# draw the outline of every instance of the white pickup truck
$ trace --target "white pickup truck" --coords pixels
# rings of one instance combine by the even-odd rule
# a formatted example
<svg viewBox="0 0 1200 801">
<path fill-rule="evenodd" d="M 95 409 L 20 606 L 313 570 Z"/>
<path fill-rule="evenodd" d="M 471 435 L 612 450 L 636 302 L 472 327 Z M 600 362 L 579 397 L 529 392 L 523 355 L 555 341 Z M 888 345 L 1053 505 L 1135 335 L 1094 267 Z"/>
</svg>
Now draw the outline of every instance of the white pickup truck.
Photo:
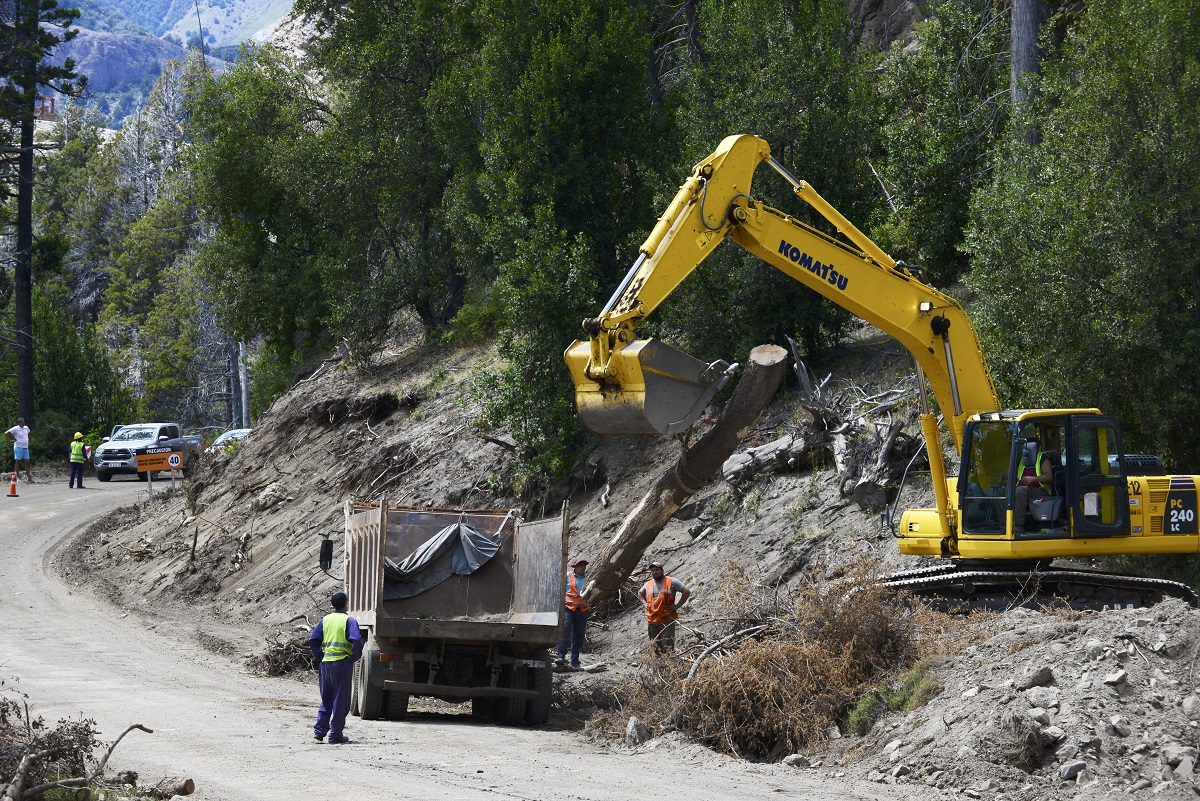
<svg viewBox="0 0 1200 801">
<path fill-rule="evenodd" d="M 98 481 L 109 482 L 114 474 L 134 474 L 141 480 L 146 480 L 147 472 L 137 472 L 137 450 L 149 447 L 169 447 L 182 454 L 184 475 L 190 475 L 198 462 L 202 437 L 195 435 L 182 435 L 179 425 L 174 423 L 137 423 L 119 426 L 110 437 L 105 437 L 93 454 L 93 463 Z"/>
</svg>

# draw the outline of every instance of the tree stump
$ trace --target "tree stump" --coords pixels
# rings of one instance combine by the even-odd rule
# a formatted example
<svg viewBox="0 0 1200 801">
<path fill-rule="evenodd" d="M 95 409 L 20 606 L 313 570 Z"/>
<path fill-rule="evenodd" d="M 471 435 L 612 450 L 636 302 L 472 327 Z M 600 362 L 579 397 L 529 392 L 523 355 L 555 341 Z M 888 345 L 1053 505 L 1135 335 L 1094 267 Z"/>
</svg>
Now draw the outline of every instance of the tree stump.
<svg viewBox="0 0 1200 801">
<path fill-rule="evenodd" d="M 614 596 L 633 571 L 646 550 L 672 516 L 717 473 L 767 407 L 782 381 L 786 365 L 787 351 L 779 346 L 759 345 L 750 352 L 746 370 L 716 424 L 695 443 L 685 448 L 676 463 L 660 475 L 638 505 L 626 517 L 616 535 L 589 567 L 591 576 L 583 594 L 591 605 Z"/>
</svg>

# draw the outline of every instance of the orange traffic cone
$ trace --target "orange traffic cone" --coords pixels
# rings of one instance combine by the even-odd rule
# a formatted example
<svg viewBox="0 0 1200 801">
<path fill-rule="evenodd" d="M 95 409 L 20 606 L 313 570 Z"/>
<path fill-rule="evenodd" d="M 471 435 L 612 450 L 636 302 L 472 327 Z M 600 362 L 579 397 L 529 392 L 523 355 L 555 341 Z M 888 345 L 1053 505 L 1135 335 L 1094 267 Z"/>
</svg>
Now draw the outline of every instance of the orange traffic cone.
<svg viewBox="0 0 1200 801">
<path fill-rule="evenodd" d="M 9 492 L 5 497 L 19 497 L 17 491 L 17 472 L 13 471 L 11 474 L 11 480 Z"/>
</svg>

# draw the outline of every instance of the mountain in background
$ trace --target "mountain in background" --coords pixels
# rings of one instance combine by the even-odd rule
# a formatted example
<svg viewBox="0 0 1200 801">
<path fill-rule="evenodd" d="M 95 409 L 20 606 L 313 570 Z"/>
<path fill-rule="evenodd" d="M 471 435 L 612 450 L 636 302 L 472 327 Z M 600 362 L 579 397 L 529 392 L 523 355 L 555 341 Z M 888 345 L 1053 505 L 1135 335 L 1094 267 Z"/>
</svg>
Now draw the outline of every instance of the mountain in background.
<svg viewBox="0 0 1200 801">
<path fill-rule="evenodd" d="M 74 39 L 55 48 L 52 60 L 60 65 L 66 57 L 74 59 L 79 74 L 87 76 L 91 104 L 110 121 L 110 126 L 117 127 L 145 101 L 168 59 L 183 60 L 191 47 L 203 47 L 215 72 L 224 69 L 227 60 L 236 59 L 240 45 L 246 41 L 264 41 L 269 32 L 291 11 L 293 0 L 95 0 L 60 0 L 60 6 L 78 8 L 81 14 L 75 25 L 80 31 Z"/>
<path fill-rule="evenodd" d="M 74 5 L 84 12 L 79 22 L 81 26 L 96 29 L 92 22 L 110 18 L 120 18 L 152 35 L 181 46 L 198 46 L 202 36 L 206 48 L 236 46 L 246 41 L 256 39 L 256 35 L 290 13 L 294 0 L 73 0 L 64 0 L 61 5 Z M 106 28 L 112 32 L 125 32 Z"/>
</svg>

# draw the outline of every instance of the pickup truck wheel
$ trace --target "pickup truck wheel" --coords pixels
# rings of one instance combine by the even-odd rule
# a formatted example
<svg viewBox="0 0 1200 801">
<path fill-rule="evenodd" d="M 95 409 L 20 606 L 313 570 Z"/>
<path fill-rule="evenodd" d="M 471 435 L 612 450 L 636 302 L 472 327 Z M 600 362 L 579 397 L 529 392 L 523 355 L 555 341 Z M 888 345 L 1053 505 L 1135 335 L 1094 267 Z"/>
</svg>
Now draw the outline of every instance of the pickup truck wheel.
<svg viewBox="0 0 1200 801">
<path fill-rule="evenodd" d="M 112 480 L 112 474 L 107 471 L 96 470 L 96 476 L 97 480 L 103 483 L 106 483 Z"/>
<path fill-rule="evenodd" d="M 537 668 L 527 668 L 531 678 L 532 689 L 538 691 L 538 698 L 527 700 L 527 706 L 525 720 L 526 725 L 539 726 L 546 724 L 549 720 L 553 696 L 553 673 L 549 652 L 536 654 L 535 658 L 544 662 L 543 667 Z"/>
<path fill-rule="evenodd" d="M 503 724 L 512 726 L 520 725 L 524 722 L 527 703 L 525 698 L 501 698 L 500 703 Z M 506 686 L 510 689 L 523 690 L 527 688 L 529 669 L 523 664 L 514 664 L 509 669 L 509 680 Z"/>
<path fill-rule="evenodd" d="M 381 716 L 384 699 L 384 691 L 382 687 L 374 685 L 371 680 L 378 668 L 373 668 L 377 658 L 377 652 L 370 651 L 363 654 L 360 662 L 362 666 L 360 680 L 359 702 L 362 720 L 378 720 Z"/>
<path fill-rule="evenodd" d="M 143 482 L 148 481 L 148 472 L 137 472 L 137 480 Z"/>
<path fill-rule="evenodd" d="M 386 691 L 385 695 L 384 710 L 384 717 L 388 720 L 395 721 L 399 721 L 403 720 L 407 717 L 410 697 L 409 693 L 395 691 Z"/>
</svg>

